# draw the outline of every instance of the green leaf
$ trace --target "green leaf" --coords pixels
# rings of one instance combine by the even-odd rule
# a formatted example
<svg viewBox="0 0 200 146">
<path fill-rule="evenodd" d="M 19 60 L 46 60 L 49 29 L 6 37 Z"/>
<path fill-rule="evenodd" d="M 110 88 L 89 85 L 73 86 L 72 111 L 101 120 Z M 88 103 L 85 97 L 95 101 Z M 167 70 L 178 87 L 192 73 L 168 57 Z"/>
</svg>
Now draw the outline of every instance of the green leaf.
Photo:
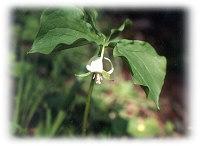
<svg viewBox="0 0 200 146">
<path fill-rule="evenodd" d="M 125 28 L 126 27 L 132 25 L 132 21 L 130 19 L 126 19 L 120 27 L 116 29 L 111 29 L 111 32 L 109 38 L 111 40 L 117 37 Z"/>
<path fill-rule="evenodd" d="M 145 92 L 150 99 L 154 100 L 159 110 L 159 95 L 161 91 L 163 85 L 166 72 L 166 61 L 165 57 L 159 56 L 154 49 L 149 43 L 141 41 L 135 40 L 134 41 L 130 40 L 125 40 L 125 39 L 118 42 L 113 51 L 113 55 L 122 57 L 129 65 L 131 72 L 133 76 L 133 80 L 135 84 L 138 84 L 144 87 Z"/>
<path fill-rule="evenodd" d="M 53 49 L 52 53 L 56 53 L 61 51 L 67 49 L 78 47 L 84 46 L 85 45 L 89 45 L 87 44 L 91 43 L 86 40 L 82 39 L 79 39 L 73 42 L 73 43 L 69 45 L 64 43 L 59 44 Z"/>
<path fill-rule="evenodd" d="M 95 43 L 99 45 L 103 44 L 105 37 L 103 34 L 97 33 L 95 26 L 93 21 L 90 23 L 86 21 L 86 17 L 90 17 L 92 20 L 93 16 L 87 14 L 83 9 L 75 7 L 72 8 L 60 9 L 48 9 L 43 12 L 41 16 L 40 23 L 40 28 L 38 33 L 32 46 L 32 48 L 29 52 L 29 53 L 33 53 L 37 52 L 45 54 L 47 54 L 51 53 L 55 49 L 61 50 L 75 47 L 89 43 Z"/>
<path fill-rule="evenodd" d="M 102 35 L 98 29 L 96 25 L 96 21 L 98 14 L 96 10 L 91 8 L 89 9 L 84 9 L 85 15 L 86 17 L 85 18 L 86 22 L 90 23 L 97 34 Z"/>
<path fill-rule="evenodd" d="M 58 131 L 61 126 L 61 125 L 64 120 L 66 115 L 64 111 L 60 110 L 62 111 L 58 111 L 60 112 L 58 113 L 54 122 L 52 126 L 51 130 L 49 134 L 51 135 L 49 136 L 54 136 Z"/>
</svg>

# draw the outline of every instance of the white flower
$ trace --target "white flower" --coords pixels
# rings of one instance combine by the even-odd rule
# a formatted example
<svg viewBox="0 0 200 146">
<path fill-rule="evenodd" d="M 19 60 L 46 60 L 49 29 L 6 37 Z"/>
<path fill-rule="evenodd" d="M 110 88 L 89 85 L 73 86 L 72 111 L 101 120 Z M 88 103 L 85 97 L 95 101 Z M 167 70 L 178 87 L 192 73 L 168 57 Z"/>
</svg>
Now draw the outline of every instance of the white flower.
<svg viewBox="0 0 200 146">
<path fill-rule="evenodd" d="M 92 72 L 98 73 L 102 73 L 103 69 L 103 62 L 102 57 L 95 56 L 91 58 L 86 66 L 86 69 L 91 72 L 94 73 Z"/>
<path fill-rule="evenodd" d="M 111 60 L 105 57 L 103 57 L 95 56 L 91 58 L 86 66 L 86 69 L 90 72 L 83 74 L 79 75 L 75 75 L 79 77 L 84 77 L 90 75 L 88 74 L 94 73 L 93 79 L 95 79 L 97 84 L 101 84 L 101 80 L 102 82 L 103 78 L 108 79 L 110 79 L 110 75 L 114 70 Z M 103 59 L 107 60 L 110 64 L 111 68 L 109 71 L 105 71 L 103 68 Z"/>
</svg>

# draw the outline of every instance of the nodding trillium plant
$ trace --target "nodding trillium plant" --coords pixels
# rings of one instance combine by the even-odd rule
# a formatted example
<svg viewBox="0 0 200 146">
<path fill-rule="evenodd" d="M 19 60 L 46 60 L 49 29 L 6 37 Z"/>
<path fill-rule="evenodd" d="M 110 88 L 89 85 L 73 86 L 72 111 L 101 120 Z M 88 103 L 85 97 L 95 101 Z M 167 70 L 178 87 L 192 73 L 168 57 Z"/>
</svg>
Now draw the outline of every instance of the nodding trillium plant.
<svg viewBox="0 0 200 146">
<path fill-rule="evenodd" d="M 159 95 L 161 91 L 163 85 L 166 72 L 166 61 L 165 57 L 158 55 L 153 47 L 148 43 L 143 41 L 137 40 L 119 39 L 118 36 L 124 29 L 124 28 L 133 23 L 127 18 L 120 27 L 116 29 L 111 29 L 109 36 L 105 36 L 98 28 L 96 25 L 97 12 L 93 9 L 87 9 L 76 7 L 70 7 L 72 8 L 60 9 L 48 9 L 43 12 L 41 16 L 40 23 L 40 28 L 36 37 L 34 41 L 31 50 L 27 53 L 36 53 L 49 54 L 53 52 L 55 53 L 67 49 L 71 49 L 75 47 L 82 46 L 88 44 L 96 44 L 98 49 L 98 54 L 91 58 L 86 66 L 88 72 L 84 74 L 76 75 L 78 77 L 84 77 L 92 74 L 89 90 L 86 99 L 86 105 L 83 120 L 82 132 L 85 136 L 88 123 L 88 117 L 90 109 L 90 101 L 94 84 L 94 83 L 101 84 L 103 78 L 110 79 L 110 75 L 114 70 L 111 60 L 103 56 L 106 49 L 113 49 L 113 57 L 120 57 L 129 65 L 130 71 L 132 75 L 132 79 L 134 83 L 140 85 L 144 90 L 148 98 L 152 99 L 156 104 L 159 110 Z M 103 61 L 108 61 L 111 67 L 109 71 L 104 70 Z"/>
</svg>

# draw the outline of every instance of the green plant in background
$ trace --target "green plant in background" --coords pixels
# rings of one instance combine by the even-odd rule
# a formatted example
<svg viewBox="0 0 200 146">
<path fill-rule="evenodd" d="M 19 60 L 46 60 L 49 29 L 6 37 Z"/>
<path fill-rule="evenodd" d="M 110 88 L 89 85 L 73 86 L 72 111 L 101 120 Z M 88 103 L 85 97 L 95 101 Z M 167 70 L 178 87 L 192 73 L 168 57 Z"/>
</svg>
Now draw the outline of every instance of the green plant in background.
<svg viewBox="0 0 200 146">
<path fill-rule="evenodd" d="M 165 76 L 166 70 L 166 61 L 165 57 L 159 56 L 156 52 L 154 48 L 148 43 L 143 41 L 122 39 L 117 38 L 119 34 L 123 31 L 126 26 L 131 24 L 131 21 L 127 19 L 118 29 L 112 29 L 109 36 L 105 36 L 102 32 L 101 33 L 96 25 L 97 12 L 93 9 L 86 9 L 74 7 L 73 8 L 59 9 L 48 9 L 43 12 L 41 16 L 40 23 L 40 28 L 29 53 L 39 53 L 46 54 L 55 53 L 66 49 L 70 49 L 88 44 L 93 44 L 95 49 L 97 47 L 97 52 L 88 62 L 86 68 L 88 72 L 84 74 L 76 75 L 78 77 L 85 77 L 91 74 L 91 80 L 88 92 L 86 98 L 86 105 L 83 120 L 82 130 L 82 134 L 85 135 L 88 124 L 88 116 L 90 111 L 90 107 L 91 97 L 95 83 L 101 84 L 103 78 L 111 80 L 111 75 L 114 70 L 111 60 L 108 58 L 104 57 L 104 53 L 109 49 L 113 49 L 113 57 L 120 57 L 129 65 L 130 71 L 133 77 L 133 82 L 138 85 L 142 86 L 148 98 L 152 99 L 156 104 L 159 110 L 159 95 L 161 91 Z M 157 126 L 156 122 L 152 124 L 152 119 L 147 119 L 142 127 L 140 124 L 138 128 L 132 125 L 137 125 L 137 121 L 131 120 L 132 122 L 128 124 L 128 129 L 134 129 L 133 131 L 127 130 L 132 135 L 137 136 L 138 129 L 141 130 L 146 128 L 147 130 L 146 134 L 142 133 L 138 135 L 148 135 L 152 130 L 157 134 L 156 130 Z M 109 63 L 110 69 L 106 71 L 104 63 L 106 61 Z M 113 129 L 117 128 L 113 125 Z M 76 53 L 73 57 L 76 58 Z M 54 134 L 54 130 L 50 130 L 53 131 Z"/>
<path fill-rule="evenodd" d="M 127 132 L 131 135 L 137 137 L 151 137 L 156 136 L 158 135 L 160 131 L 159 129 L 159 125 L 157 121 L 153 118 L 149 118 L 145 119 L 146 120 L 133 118 L 129 121 L 127 128 Z"/>
<path fill-rule="evenodd" d="M 165 124 L 165 128 L 164 126 L 166 134 L 169 135 L 173 133 L 174 129 L 175 128 L 173 123 L 169 121 L 168 120 Z"/>
</svg>

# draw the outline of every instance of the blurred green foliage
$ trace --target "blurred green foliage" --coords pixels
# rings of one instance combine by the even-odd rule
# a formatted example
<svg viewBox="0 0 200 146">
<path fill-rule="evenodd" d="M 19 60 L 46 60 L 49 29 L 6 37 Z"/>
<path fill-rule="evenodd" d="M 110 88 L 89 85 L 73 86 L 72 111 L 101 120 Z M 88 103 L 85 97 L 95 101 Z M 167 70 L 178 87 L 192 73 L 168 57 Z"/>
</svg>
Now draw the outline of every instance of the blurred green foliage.
<svg viewBox="0 0 200 146">
<path fill-rule="evenodd" d="M 158 135 L 160 130 L 158 129 L 160 128 L 157 121 L 155 121 L 157 120 L 153 118 L 141 119 L 134 118 L 130 120 L 128 124 L 128 133 L 133 136 L 138 137 L 151 137 L 156 136 Z"/>
<path fill-rule="evenodd" d="M 64 51 L 58 54 L 45 55 L 37 54 L 26 55 L 26 54 L 30 49 L 39 27 L 39 20 L 42 10 L 19 10 L 15 9 L 12 14 L 13 16 L 12 29 L 13 31 L 11 40 L 13 40 L 11 54 L 11 75 L 13 79 L 13 83 L 12 122 L 12 133 L 18 136 L 73 136 L 80 135 L 81 131 L 80 132 L 85 102 L 85 97 L 88 89 L 89 77 L 81 80 L 75 78 L 74 74 L 86 71 L 85 70 L 85 65 L 89 59 L 95 52 L 94 46 L 86 46 Z M 153 102 L 146 100 L 144 92 L 138 87 L 134 87 L 132 83 L 124 79 L 121 74 L 121 65 L 120 61 L 116 59 L 115 70 L 115 81 L 104 81 L 103 84 L 95 86 L 92 98 L 89 131 L 89 135 L 94 135 L 104 137 L 122 136 L 133 137 L 150 137 L 170 135 L 174 133 L 174 127 L 173 123 L 169 121 L 165 123 L 160 122 L 156 112 L 156 108 Z"/>
</svg>

